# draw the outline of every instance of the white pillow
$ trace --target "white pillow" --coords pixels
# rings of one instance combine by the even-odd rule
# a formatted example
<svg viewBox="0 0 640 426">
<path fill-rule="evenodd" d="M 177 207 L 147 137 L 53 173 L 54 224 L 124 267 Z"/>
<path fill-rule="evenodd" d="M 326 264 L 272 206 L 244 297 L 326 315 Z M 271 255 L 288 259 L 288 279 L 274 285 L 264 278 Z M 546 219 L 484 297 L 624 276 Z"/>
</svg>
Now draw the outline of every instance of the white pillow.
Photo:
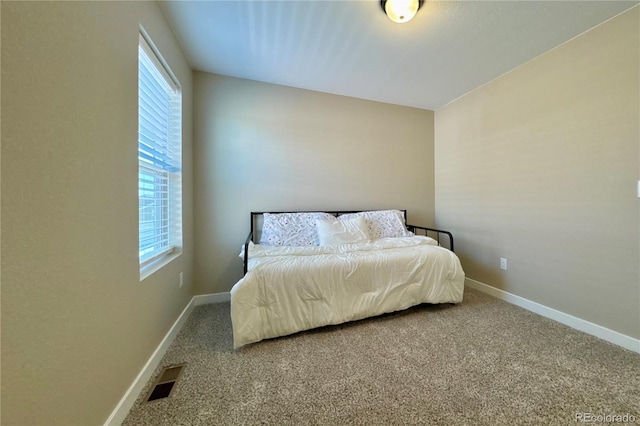
<svg viewBox="0 0 640 426">
<path fill-rule="evenodd" d="M 261 236 L 259 244 L 273 246 L 310 246 L 317 245 L 317 234 L 315 221 L 318 219 L 336 219 L 333 215 L 327 213 L 315 212 L 313 213 L 287 213 L 275 214 L 265 213 L 263 216 L 263 222 Z"/>
<path fill-rule="evenodd" d="M 316 220 L 316 224 L 319 241 L 319 246 L 327 246 L 343 244 L 366 242 L 370 240 L 367 229 L 364 217 L 357 217 L 352 219 L 336 220 Z"/>
<path fill-rule="evenodd" d="M 341 215 L 338 219 L 343 220 L 348 220 L 357 217 L 363 217 L 366 221 L 368 232 L 371 239 L 378 239 L 388 237 L 399 237 L 412 236 L 413 234 L 406 229 L 405 225 L 403 212 L 396 210 L 384 210 L 382 211 L 369 211 L 357 213 Z"/>
</svg>

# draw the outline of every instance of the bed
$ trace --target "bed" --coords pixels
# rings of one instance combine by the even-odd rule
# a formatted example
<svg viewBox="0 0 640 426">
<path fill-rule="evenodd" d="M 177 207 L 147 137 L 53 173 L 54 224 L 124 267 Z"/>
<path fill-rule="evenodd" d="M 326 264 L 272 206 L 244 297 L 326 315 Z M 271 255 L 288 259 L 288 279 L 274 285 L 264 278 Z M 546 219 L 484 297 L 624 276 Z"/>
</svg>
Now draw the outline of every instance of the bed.
<svg viewBox="0 0 640 426">
<path fill-rule="evenodd" d="M 406 210 L 385 210 L 379 211 L 283 212 L 251 212 L 251 231 L 239 255 L 244 261 L 244 276 L 231 289 L 231 315 L 235 348 L 266 339 L 283 336 L 318 327 L 352 321 L 404 309 L 423 303 L 458 303 L 462 301 L 464 285 L 464 274 L 458 258 L 454 253 L 453 236 L 447 231 L 406 224 Z"/>
</svg>

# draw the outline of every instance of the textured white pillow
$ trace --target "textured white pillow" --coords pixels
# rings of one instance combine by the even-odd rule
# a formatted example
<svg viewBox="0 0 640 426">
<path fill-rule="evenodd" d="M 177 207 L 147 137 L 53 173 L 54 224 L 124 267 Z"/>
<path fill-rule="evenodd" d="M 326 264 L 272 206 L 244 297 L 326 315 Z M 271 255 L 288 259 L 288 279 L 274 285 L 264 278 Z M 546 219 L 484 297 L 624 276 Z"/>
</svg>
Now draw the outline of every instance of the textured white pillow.
<svg viewBox="0 0 640 426">
<path fill-rule="evenodd" d="M 263 216 L 263 221 L 260 244 L 272 246 L 308 246 L 317 245 L 317 234 L 315 221 L 318 219 L 336 219 L 332 214 L 318 212 L 316 213 L 287 213 L 275 214 L 265 213 Z"/>
<path fill-rule="evenodd" d="M 403 212 L 396 210 L 384 210 L 382 211 L 369 211 L 351 214 L 346 214 L 339 217 L 340 220 L 348 220 L 357 217 L 363 217 L 366 221 L 368 232 L 371 239 L 376 239 L 388 237 L 400 237 L 414 235 L 406 229 L 404 222 L 404 217 Z"/>
<path fill-rule="evenodd" d="M 352 243 L 357 243 L 366 242 L 370 240 L 367 229 L 366 222 L 364 217 L 356 217 L 356 218 L 340 220 L 316 220 L 316 224 L 320 246 L 327 246 Z"/>
</svg>

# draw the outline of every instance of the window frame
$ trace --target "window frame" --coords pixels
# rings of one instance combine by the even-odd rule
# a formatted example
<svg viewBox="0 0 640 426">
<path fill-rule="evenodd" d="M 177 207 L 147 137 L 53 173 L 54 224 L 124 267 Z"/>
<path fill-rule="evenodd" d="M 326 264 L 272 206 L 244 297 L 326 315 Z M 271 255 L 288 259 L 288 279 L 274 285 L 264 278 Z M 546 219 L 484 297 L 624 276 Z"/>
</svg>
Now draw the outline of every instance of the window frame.
<svg viewBox="0 0 640 426">
<path fill-rule="evenodd" d="M 141 281 L 179 256 L 182 252 L 182 91 L 178 80 L 146 32 L 141 26 L 139 35 L 138 52 L 138 256 Z M 164 89 L 166 93 L 156 92 L 166 96 L 158 105 L 151 102 L 152 90 Z M 155 240 L 145 248 L 154 248 L 151 256 L 143 256 L 142 245 L 144 231 L 147 240 Z M 148 132 L 151 119 L 158 119 L 161 128 L 159 132 Z M 143 230 L 143 223 L 152 224 L 153 234 L 148 233 L 149 229 Z M 147 212 L 147 218 L 143 220 L 143 207 Z M 150 76 L 153 80 L 153 87 L 149 86 Z M 148 214 L 149 206 L 154 212 Z"/>
</svg>

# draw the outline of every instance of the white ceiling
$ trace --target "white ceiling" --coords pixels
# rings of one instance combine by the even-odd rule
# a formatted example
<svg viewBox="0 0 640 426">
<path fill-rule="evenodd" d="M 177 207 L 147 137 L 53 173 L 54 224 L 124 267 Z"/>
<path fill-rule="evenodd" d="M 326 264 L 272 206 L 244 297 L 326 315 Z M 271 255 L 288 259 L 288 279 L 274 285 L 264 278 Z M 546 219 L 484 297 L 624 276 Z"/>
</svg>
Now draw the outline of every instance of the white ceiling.
<svg viewBox="0 0 640 426">
<path fill-rule="evenodd" d="M 215 1 L 182 1 L 161 2 L 164 11 L 182 45 L 193 68 L 197 70 L 324 92 L 433 110 L 445 104 L 635 5 L 636 1 L 426 1 L 413 20 L 405 24 L 395 24 L 387 18 L 377 0 L 291 1 L 257 0 Z"/>
</svg>

